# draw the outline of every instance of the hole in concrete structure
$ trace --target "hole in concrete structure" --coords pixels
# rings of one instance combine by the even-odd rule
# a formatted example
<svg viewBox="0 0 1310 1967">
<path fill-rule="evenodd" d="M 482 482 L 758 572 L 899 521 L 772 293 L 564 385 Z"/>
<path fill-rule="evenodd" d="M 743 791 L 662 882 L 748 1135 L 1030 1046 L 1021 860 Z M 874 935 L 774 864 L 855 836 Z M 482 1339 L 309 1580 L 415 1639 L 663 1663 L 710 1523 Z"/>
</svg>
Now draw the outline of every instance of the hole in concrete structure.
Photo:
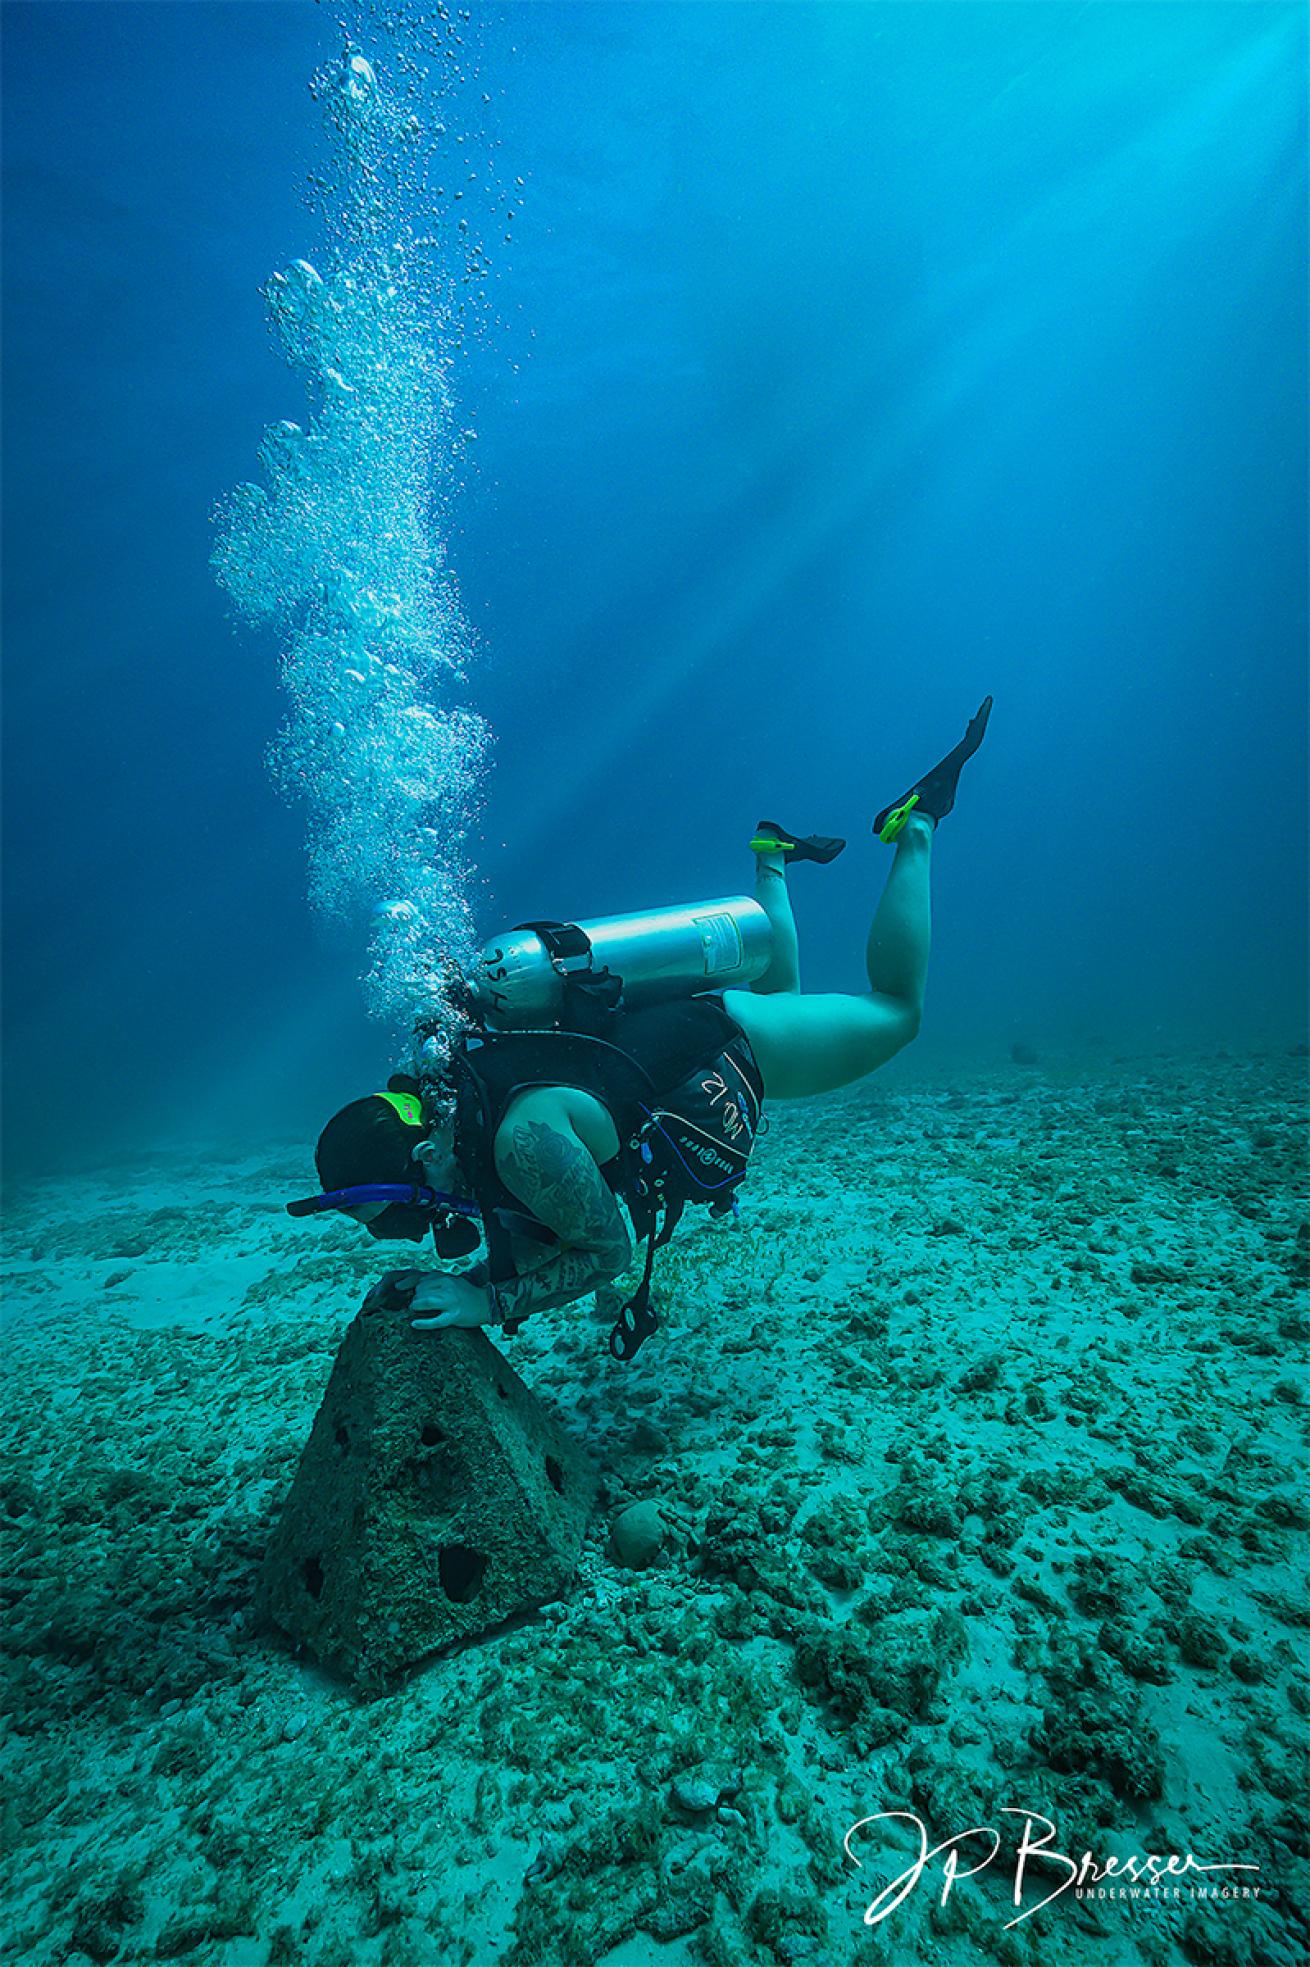
<svg viewBox="0 0 1310 1967">
<path fill-rule="evenodd" d="M 488 1560 L 484 1554 L 468 1546 L 456 1544 L 442 1547 L 438 1560 L 438 1573 L 441 1586 L 447 1597 L 455 1602 L 468 1602 L 478 1593 Z"/>
<path fill-rule="evenodd" d="M 338 1447 L 344 1451 L 348 1449 L 350 1444 L 349 1431 L 345 1423 L 340 1423 L 335 1430 L 335 1440 Z"/>
<path fill-rule="evenodd" d="M 421 1440 L 423 1445 L 427 1447 L 437 1446 L 447 1438 L 443 1430 L 434 1423 L 428 1422 L 421 1430 Z"/>
<path fill-rule="evenodd" d="M 496 1389 L 499 1396 L 503 1399 L 508 1399 L 509 1397 L 507 1389 L 497 1381 Z"/>
<path fill-rule="evenodd" d="M 557 1492 L 562 1494 L 564 1486 L 563 1468 L 555 1458 L 548 1455 L 545 1459 L 545 1468 L 548 1479 Z"/>
<path fill-rule="evenodd" d="M 321 1558 L 315 1555 L 306 1560 L 302 1567 L 302 1571 L 306 1587 L 312 1597 L 317 1600 L 321 1594 L 325 1579 Z"/>
</svg>

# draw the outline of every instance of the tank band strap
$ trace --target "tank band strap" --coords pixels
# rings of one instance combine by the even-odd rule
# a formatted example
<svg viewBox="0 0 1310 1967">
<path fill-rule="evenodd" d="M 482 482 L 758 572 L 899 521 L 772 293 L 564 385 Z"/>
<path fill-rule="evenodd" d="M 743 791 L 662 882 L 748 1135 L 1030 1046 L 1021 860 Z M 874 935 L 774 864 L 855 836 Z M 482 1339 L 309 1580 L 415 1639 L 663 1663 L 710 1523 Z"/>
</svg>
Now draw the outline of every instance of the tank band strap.
<svg viewBox="0 0 1310 1967">
<path fill-rule="evenodd" d="M 592 945 L 585 931 L 575 924 L 549 920 L 525 922 L 515 925 L 516 931 L 526 930 L 538 935 L 552 960 L 567 963 L 575 962 L 580 958 L 585 958 L 585 967 L 590 967 L 592 959 Z"/>
</svg>

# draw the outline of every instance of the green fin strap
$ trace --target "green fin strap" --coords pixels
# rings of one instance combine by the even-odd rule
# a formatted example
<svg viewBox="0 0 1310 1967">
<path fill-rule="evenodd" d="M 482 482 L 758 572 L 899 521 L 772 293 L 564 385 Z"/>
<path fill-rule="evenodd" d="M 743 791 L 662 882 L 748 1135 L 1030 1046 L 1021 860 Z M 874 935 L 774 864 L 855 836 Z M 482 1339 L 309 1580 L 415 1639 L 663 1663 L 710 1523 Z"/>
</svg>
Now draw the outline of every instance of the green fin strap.
<svg viewBox="0 0 1310 1967">
<path fill-rule="evenodd" d="M 885 844 L 891 844 L 901 833 L 912 811 L 919 804 L 919 795 L 917 791 L 891 812 L 877 838 Z"/>
</svg>

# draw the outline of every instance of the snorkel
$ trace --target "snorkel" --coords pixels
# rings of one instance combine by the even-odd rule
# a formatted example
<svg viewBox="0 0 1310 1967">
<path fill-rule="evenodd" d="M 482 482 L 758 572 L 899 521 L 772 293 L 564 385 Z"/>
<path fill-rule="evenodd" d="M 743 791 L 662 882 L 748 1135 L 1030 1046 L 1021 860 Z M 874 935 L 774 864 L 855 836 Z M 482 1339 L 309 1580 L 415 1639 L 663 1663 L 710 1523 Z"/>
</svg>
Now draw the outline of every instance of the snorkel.
<svg viewBox="0 0 1310 1967">
<path fill-rule="evenodd" d="M 481 1240 L 477 1221 L 482 1213 L 475 1202 L 425 1186 L 381 1183 L 354 1185 L 287 1202 L 286 1212 L 294 1218 L 383 1204 L 383 1215 L 365 1224 L 371 1234 L 384 1240 L 401 1239 L 421 1241 L 430 1226 L 439 1256 L 452 1259 L 470 1254 Z"/>
<path fill-rule="evenodd" d="M 288 1215 L 299 1218 L 326 1211 L 343 1210 L 378 1204 L 399 1203 L 418 1207 L 428 1211 L 445 1211 L 464 1217 L 475 1217 L 481 1215 L 477 1205 L 469 1200 L 426 1187 L 396 1184 L 363 1184 L 348 1187 L 289 1202 L 285 1205 Z"/>
</svg>

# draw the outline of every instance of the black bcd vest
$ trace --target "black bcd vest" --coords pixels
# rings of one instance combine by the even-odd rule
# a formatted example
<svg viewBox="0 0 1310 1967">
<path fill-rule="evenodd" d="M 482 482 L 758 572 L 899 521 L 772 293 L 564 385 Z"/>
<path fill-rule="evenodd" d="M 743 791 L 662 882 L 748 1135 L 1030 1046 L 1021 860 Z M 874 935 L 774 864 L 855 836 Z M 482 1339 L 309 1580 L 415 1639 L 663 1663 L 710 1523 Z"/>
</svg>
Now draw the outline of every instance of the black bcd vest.
<svg viewBox="0 0 1310 1967">
<path fill-rule="evenodd" d="M 586 1091 L 607 1107 L 619 1138 L 619 1153 L 600 1170 L 613 1191 L 626 1202 L 639 1238 L 648 1242 L 643 1278 L 609 1335 L 610 1352 L 628 1361 L 659 1322 L 649 1300 L 654 1251 L 667 1241 L 688 1202 L 705 1203 L 716 1216 L 731 1212 L 761 1120 L 761 1077 L 745 1036 L 712 994 L 635 1010 L 614 1010 L 586 1031 L 553 1029 L 475 1034 L 462 1041 L 451 1062 L 450 1080 L 455 1096 L 454 1157 L 481 1210 L 492 1283 L 513 1277 L 512 1237 L 519 1234 L 554 1243 L 554 1233 L 530 1215 L 499 1179 L 494 1162 L 494 1138 L 512 1098 L 531 1087 L 566 1086 Z M 511 1335 L 522 1321 L 511 1320 L 502 1328 Z"/>
</svg>

